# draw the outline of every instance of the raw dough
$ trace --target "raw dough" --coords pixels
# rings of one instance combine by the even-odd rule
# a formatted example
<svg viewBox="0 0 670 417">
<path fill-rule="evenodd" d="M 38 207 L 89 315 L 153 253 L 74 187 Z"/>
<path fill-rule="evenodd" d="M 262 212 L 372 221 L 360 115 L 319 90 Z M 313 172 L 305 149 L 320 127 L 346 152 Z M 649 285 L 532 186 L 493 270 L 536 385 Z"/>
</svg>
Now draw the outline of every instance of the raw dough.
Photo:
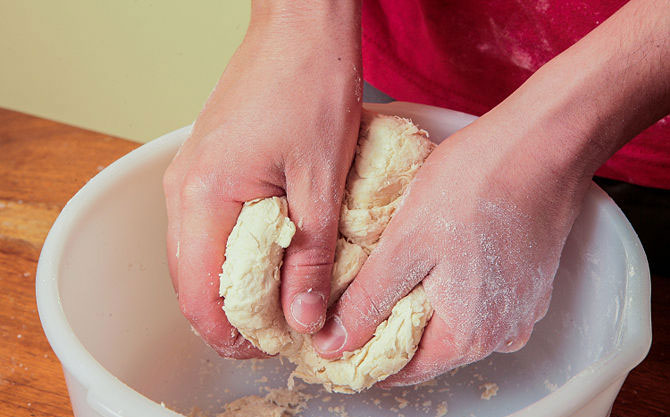
<svg viewBox="0 0 670 417">
<path fill-rule="evenodd" d="M 340 233 L 353 243 L 360 245 L 369 253 L 376 244 L 394 213 L 407 187 L 419 168 L 435 146 L 428 138 L 428 132 L 419 129 L 409 120 L 397 117 L 364 112 L 362 119 L 356 156 L 348 176 L 339 227 Z"/>
<path fill-rule="evenodd" d="M 346 353 L 340 360 L 327 360 L 320 357 L 312 347 L 310 336 L 304 335 L 303 347 L 296 356 L 288 356 L 290 360 L 298 365 L 292 375 L 300 378 L 306 382 L 322 384 L 327 390 L 343 393 L 354 393 L 370 387 L 376 383 L 401 370 L 413 356 L 423 333 L 424 328 L 432 314 L 432 309 L 427 299 L 422 285 L 418 285 L 415 289 L 402 299 L 395 305 L 389 318 L 378 326 L 372 339 L 361 348 L 355 351 Z"/>
<path fill-rule="evenodd" d="M 285 198 L 273 197 L 246 202 L 227 241 L 225 259 L 220 276 L 220 295 L 224 297 L 224 310 L 229 320 L 253 345 L 272 356 L 284 350 L 293 343 L 293 339 L 283 315 L 276 313 L 281 312 L 280 297 L 280 269 L 283 258 L 283 251 L 289 244 L 295 232 L 295 226 L 287 216 L 287 204 Z"/>
<path fill-rule="evenodd" d="M 238 399 L 226 404 L 224 413 L 217 414 L 217 417 L 255 417 L 259 416 L 276 417 L 287 417 L 289 416 L 282 407 L 255 395 L 250 395 Z"/>
<path fill-rule="evenodd" d="M 368 255 L 363 248 L 355 244 L 348 242 L 345 238 L 340 237 L 337 242 L 333 270 L 331 276 L 331 284 L 330 295 L 328 305 L 329 307 L 337 301 L 359 271 L 361 267 L 366 260 Z"/>
<path fill-rule="evenodd" d="M 264 397 L 253 395 L 242 397 L 225 405 L 225 412 L 216 415 L 216 417 L 289 417 L 299 415 L 302 410 L 306 407 L 307 401 L 312 397 L 297 390 L 289 390 L 285 389 L 271 389 L 268 394 Z"/>
<path fill-rule="evenodd" d="M 311 383 L 321 383 L 329 391 L 351 393 L 365 389 L 402 369 L 413 356 L 432 311 L 422 286 L 418 286 L 395 305 L 389 318 L 378 326 L 372 339 L 363 347 L 336 360 L 324 360 L 312 349 L 311 336 L 294 332 L 285 321 L 279 299 L 280 273 L 283 251 L 290 243 L 296 228 L 288 217 L 286 200 L 282 196 L 246 202 L 227 243 L 226 256 L 221 277 L 220 294 L 224 299 L 224 310 L 230 322 L 255 346 L 269 354 L 281 354 L 297 365 L 293 375 Z M 399 204 L 406 189 L 418 169 L 434 147 L 426 132 L 417 128 L 411 121 L 398 117 L 364 112 L 354 161 L 348 177 L 339 227 L 341 236 L 337 244 L 329 305 L 336 301 L 356 275 L 376 244 Z"/>
</svg>

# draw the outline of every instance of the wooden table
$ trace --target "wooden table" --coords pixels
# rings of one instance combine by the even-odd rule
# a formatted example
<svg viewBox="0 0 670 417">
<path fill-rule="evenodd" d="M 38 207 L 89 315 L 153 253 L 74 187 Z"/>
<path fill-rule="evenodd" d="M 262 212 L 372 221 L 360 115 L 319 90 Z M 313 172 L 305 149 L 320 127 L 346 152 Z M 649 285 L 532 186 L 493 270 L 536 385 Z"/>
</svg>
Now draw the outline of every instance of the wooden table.
<svg viewBox="0 0 670 417">
<path fill-rule="evenodd" d="M 69 198 L 89 179 L 111 162 L 138 146 L 136 143 L 7 110 L 0 109 L 0 416 L 24 417 L 31 416 L 71 416 L 72 412 L 61 368 L 43 333 L 36 308 L 34 283 L 36 266 L 42 244 L 51 225 Z M 615 404 L 612 415 L 617 417 L 654 416 L 667 416 L 670 412 L 670 396 L 665 391 L 670 388 L 670 336 L 670 279 L 654 276 L 652 285 L 654 290 L 653 299 L 654 341 L 648 358 L 630 374 Z"/>
</svg>

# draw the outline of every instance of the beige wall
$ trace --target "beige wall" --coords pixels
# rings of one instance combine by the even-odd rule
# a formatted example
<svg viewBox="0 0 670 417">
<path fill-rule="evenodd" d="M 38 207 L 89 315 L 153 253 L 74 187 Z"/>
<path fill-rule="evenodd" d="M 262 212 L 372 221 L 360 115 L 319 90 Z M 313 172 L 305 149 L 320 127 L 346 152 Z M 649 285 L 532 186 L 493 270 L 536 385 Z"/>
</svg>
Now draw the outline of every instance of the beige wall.
<svg viewBox="0 0 670 417">
<path fill-rule="evenodd" d="M 249 0 L 58 0 L 0 0 L 0 106 L 26 112 L 134 140 L 147 141 L 161 134 L 192 122 L 244 34 L 249 18 Z"/>
</svg>

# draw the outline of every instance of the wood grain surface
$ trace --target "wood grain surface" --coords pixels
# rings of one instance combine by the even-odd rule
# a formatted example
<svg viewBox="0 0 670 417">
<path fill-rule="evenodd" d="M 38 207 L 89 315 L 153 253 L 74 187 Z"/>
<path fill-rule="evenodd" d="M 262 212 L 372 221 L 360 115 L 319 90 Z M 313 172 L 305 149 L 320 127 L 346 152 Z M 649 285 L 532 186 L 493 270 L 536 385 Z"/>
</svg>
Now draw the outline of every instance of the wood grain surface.
<svg viewBox="0 0 670 417">
<path fill-rule="evenodd" d="M 138 146 L 139 144 L 15 112 L 0 109 L 0 416 L 16 417 L 31 416 L 73 416 L 61 368 L 44 335 L 37 312 L 35 298 L 35 271 L 42 244 L 54 220 L 71 196 L 106 165 Z"/>
<path fill-rule="evenodd" d="M 51 225 L 66 202 L 89 179 L 111 162 L 138 146 L 138 144 L 124 140 L 7 110 L 0 109 L 0 416 L 24 417 L 33 416 L 73 416 L 60 364 L 50 348 L 42 330 L 35 304 L 35 269 L 42 244 Z M 670 416 L 670 395 L 666 392 L 670 387 L 670 279 L 654 276 L 652 280 L 652 297 L 654 341 L 648 358 L 630 374 L 613 408 L 612 417 Z"/>
</svg>

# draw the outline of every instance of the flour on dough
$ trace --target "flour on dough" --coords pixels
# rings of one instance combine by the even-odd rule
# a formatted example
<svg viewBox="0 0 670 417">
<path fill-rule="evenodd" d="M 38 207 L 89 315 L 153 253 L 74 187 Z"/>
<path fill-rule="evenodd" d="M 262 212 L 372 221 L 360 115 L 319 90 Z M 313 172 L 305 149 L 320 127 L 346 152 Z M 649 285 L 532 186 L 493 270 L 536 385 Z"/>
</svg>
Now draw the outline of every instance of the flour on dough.
<svg viewBox="0 0 670 417">
<path fill-rule="evenodd" d="M 284 249 L 288 246 L 296 228 L 288 217 L 286 201 L 282 196 L 246 202 L 226 245 L 226 258 L 221 275 L 220 293 L 224 300 L 224 310 L 230 322 L 255 346 L 269 354 L 281 354 L 297 365 L 293 374 L 307 382 L 321 384 L 329 391 L 352 393 L 368 388 L 403 368 L 413 357 L 425 326 L 433 313 L 421 284 L 397 303 L 388 319 L 378 326 L 372 339 L 363 347 L 336 360 L 324 360 L 313 349 L 310 336 L 294 332 L 285 321 L 279 299 L 279 275 Z M 364 111 L 355 158 L 348 177 L 339 227 L 340 236 L 336 250 L 329 305 L 336 301 L 356 275 L 379 239 L 401 201 L 403 195 L 416 172 L 435 146 L 428 138 L 428 134 L 406 119 Z"/>
</svg>

